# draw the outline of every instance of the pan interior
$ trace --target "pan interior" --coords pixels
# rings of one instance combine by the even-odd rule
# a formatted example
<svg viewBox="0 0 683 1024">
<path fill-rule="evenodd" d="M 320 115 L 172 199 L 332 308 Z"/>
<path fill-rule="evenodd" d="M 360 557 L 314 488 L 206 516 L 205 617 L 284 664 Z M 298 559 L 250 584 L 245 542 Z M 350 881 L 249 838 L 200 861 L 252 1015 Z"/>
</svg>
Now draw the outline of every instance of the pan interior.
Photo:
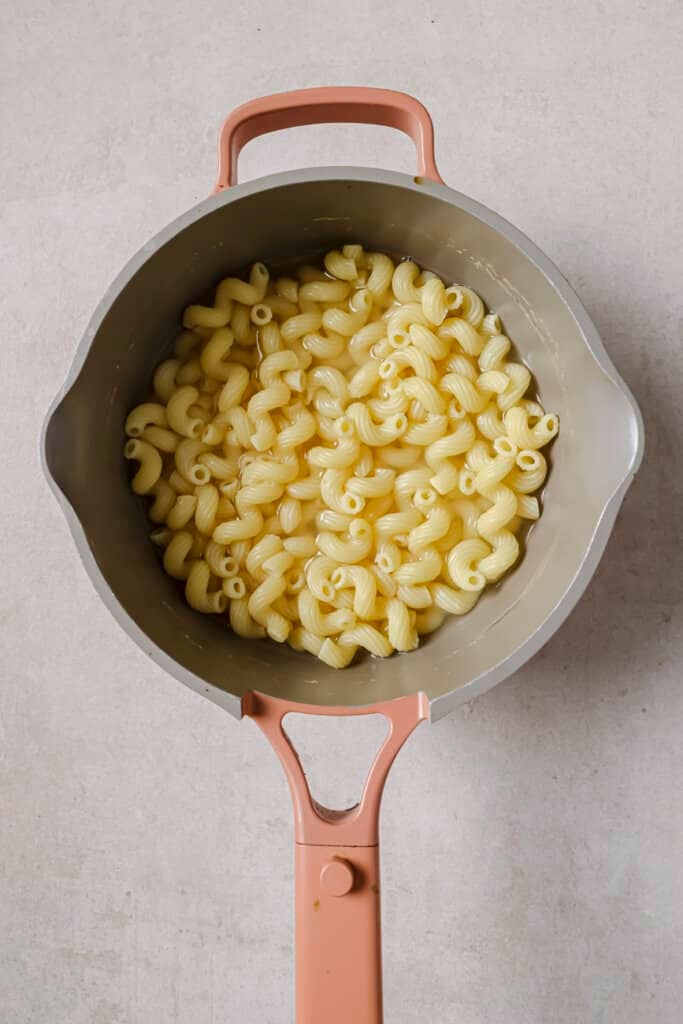
<svg viewBox="0 0 683 1024">
<path fill-rule="evenodd" d="M 80 355 L 77 376 L 49 420 L 45 438 L 47 469 L 80 523 L 72 525 L 98 589 L 139 642 L 178 677 L 235 710 L 237 698 L 252 688 L 305 703 L 359 706 L 423 689 L 432 700 L 456 692 L 500 666 L 544 625 L 580 571 L 607 504 L 634 468 L 638 446 L 638 425 L 631 401 L 608 360 L 598 361 L 587 342 L 586 324 L 548 278 L 549 266 L 540 265 L 523 250 L 524 240 L 492 216 L 445 189 L 421 187 L 403 176 L 357 172 L 352 176 L 328 175 L 255 188 L 243 187 L 209 202 L 166 230 L 115 284 L 111 300 L 95 315 Z M 446 279 L 471 286 L 498 313 L 517 350 L 534 375 L 542 403 L 560 416 L 561 432 L 551 454 L 552 469 L 543 496 L 543 515 L 529 535 L 523 559 L 466 617 L 449 620 L 414 652 L 385 660 L 366 658 L 340 673 L 281 644 L 244 641 L 231 634 L 222 618 L 198 615 L 185 604 L 181 587 L 162 572 L 141 501 L 131 494 L 122 450 L 126 412 L 148 394 L 152 371 L 171 346 L 183 308 L 225 276 L 259 259 L 271 264 L 301 259 L 347 242 L 360 242 L 368 249 L 409 256 Z"/>
</svg>

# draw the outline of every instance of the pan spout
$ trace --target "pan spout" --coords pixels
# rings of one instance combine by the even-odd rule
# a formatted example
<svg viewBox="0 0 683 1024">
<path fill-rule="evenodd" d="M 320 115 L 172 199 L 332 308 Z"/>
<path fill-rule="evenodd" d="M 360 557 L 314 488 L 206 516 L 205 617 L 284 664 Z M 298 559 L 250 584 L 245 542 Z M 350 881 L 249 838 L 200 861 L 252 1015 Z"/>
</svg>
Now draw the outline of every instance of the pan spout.
<svg viewBox="0 0 683 1024">
<path fill-rule="evenodd" d="M 72 390 L 63 395 L 58 396 L 44 421 L 41 437 L 41 459 L 44 471 L 51 486 L 58 496 L 75 506 L 78 500 L 79 480 L 78 474 L 79 458 L 78 445 L 83 433 L 78 431 L 78 416 L 77 401 Z"/>
</svg>

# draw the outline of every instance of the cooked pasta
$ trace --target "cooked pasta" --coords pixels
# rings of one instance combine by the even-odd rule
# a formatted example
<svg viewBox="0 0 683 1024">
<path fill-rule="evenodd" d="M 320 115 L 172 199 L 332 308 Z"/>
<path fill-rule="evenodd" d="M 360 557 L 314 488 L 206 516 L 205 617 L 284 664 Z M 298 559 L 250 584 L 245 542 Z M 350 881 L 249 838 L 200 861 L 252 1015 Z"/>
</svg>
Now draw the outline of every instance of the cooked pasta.
<svg viewBox="0 0 683 1024">
<path fill-rule="evenodd" d="M 124 456 L 135 463 L 130 485 L 135 493 L 149 498 L 150 535 L 169 575 L 182 582 L 187 603 L 198 612 L 224 617 L 236 634 L 248 640 L 269 638 L 315 656 L 333 668 L 345 668 L 360 651 L 378 657 L 411 650 L 449 616 L 469 613 L 490 584 L 500 579 L 519 559 L 518 529 L 541 516 L 538 493 L 547 476 L 547 462 L 540 450 L 559 432 L 559 418 L 525 396 L 533 380 L 528 368 L 511 357 L 511 343 L 498 316 L 467 286 L 449 283 L 412 262 L 347 244 L 325 255 L 322 268 L 302 264 L 287 276 L 272 276 L 264 263 L 254 263 L 246 280 L 229 276 L 218 283 L 211 303 L 192 304 L 184 312 L 173 355 L 155 369 L 150 396 L 126 416 Z"/>
</svg>

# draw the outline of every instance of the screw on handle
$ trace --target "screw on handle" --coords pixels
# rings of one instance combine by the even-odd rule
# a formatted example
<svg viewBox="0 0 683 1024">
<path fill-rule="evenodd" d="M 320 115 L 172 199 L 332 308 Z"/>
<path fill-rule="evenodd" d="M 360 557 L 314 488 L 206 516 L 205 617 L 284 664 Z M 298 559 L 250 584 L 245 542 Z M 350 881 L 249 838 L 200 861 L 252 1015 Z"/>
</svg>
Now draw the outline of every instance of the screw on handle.
<svg viewBox="0 0 683 1024">
<path fill-rule="evenodd" d="M 214 191 L 218 192 L 237 183 L 237 164 L 239 153 L 246 143 L 259 136 L 273 131 L 306 125 L 332 123 L 356 123 L 382 125 L 400 130 L 412 138 L 417 150 L 419 175 L 443 184 L 435 163 L 433 125 L 428 110 L 416 99 L 402 92 L 365 87 L 324 87 L 275 94 L 250 101 L 236 108 L 225 120 L 220 131 L 218 177 Z"/>
</svg>

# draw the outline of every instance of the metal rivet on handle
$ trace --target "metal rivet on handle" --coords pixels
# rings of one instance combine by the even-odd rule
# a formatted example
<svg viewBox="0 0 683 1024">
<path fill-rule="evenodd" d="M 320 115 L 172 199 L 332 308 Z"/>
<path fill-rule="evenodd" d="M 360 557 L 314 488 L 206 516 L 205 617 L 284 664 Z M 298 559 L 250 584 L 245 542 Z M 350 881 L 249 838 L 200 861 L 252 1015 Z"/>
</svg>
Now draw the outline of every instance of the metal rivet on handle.
<svg viewBox="0 0 683 1024">
<path fill-rule="evenodd" d="M 355 876 L 352 864 L 345 859 L 336 856 L 321 869 L 321 883 L 326 892 L 330 895 L 338 897 L 348 894 L 353 888 Z"/>
</svg>

